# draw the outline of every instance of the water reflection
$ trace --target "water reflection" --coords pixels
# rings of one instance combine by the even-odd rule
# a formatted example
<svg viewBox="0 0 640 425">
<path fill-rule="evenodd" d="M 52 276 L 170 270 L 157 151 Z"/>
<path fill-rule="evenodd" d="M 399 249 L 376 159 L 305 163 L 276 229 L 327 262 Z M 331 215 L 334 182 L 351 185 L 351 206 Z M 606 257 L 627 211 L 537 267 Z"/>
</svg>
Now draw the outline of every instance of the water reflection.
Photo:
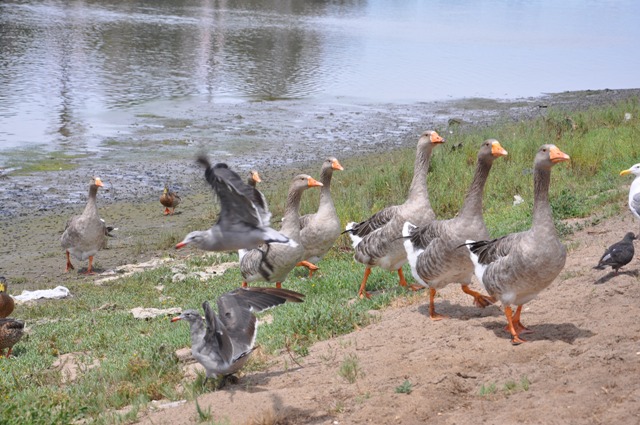
<svg viewBox="0 0 640 425">
<path fill-rule="evenodd" d="M 370 102 L 426 101 L 455 97 L 517 97 L 564 90 L 637 87 L 640 58 L 634 52 L 640 37 L 637 21 L 640 16 L 640 3 L 631 0 L 621 1 L 562 2 L 547 0 L 528 2 L 459 0 L 454 2 L 359 0 L 348 1 L 174 0 L 25 0 L 0 2 L 0 149 L 37 144 L 95 150 L 105 138 L 125 134 L 134 113 L 165 113 L 144 107 L 158 102 L 194 100 L 194 104 L 302 98 L 320 101 L 339 98 Z"/>
</svg>

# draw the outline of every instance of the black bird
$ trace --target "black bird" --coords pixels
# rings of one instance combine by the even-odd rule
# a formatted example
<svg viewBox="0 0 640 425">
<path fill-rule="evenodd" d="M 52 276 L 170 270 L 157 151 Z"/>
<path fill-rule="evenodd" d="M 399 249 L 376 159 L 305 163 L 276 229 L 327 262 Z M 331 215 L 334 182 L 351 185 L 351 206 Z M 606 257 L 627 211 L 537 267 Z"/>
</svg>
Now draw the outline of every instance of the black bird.
<svg viewBox="0 0 640 425">
<path fill-rule="evenodd" d="M 264 287 L 242 287 L 222 295 L 217 299 L 218 315 L 213 311 L 206 300 L 203 304 L 205 315 L 204 320 L 197 310 L 186 310 L 181 315 L 174 317 L 171 321 L 185 320 L 190 323 L 191 347 L 193 357 L 206 368 L 206 379 L 223 377 L 217 386 L 218 390 L 225 384 L 226 378 L 238 371 L 242 368 L 255 348 L 255 340 L 257 332 L 257 319 L 253 313 L 262 311 L 287 302 L 303 302 L 304 294 L 280 288 Z"/>
<path fill-rule="evenodd" d="M 615 275 L 618 275 L 618 270 L 630 262 L 634 256 L 634 247 L 633 242 L 636 238 L 633 232 L 628 232 L 621 241 L 615 243 L 608 248 L 607 249 L 599 261 L 598 265 L 593 268 L 595 269 L 602 270 L 609 266 L 611 266 L 615 273 Z"/>
</svg>

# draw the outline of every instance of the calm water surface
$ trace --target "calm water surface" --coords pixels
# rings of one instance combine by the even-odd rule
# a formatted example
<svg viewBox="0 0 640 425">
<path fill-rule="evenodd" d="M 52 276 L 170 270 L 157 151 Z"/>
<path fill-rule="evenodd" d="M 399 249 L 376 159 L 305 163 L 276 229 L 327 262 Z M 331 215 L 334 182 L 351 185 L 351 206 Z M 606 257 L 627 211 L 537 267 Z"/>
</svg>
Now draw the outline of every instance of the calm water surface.
<svg viewBox="0 0 640 425">
<path fill-rule="evenodd" d="M 359 104 L 417 102 L 467 97 L 515 98 L 569 90 L 640 87 L 640 2 L 633 0 L 606 1 L 506 0 L 411 1 L 353 0 L 334 1 L 202 0 L 5 0 L 0 3 L 0 166 L 4 152 L 41 145 L 53 150 L 76 146 L 98 151 L 106 140 L 124 132 L 136 116 L 168 115 L 174 105 L 218 105 L 222 109 L 230 103 L 254 101 L 286 102 L 296 98 L 314 104 L 337 102 Z"/>
</svg>

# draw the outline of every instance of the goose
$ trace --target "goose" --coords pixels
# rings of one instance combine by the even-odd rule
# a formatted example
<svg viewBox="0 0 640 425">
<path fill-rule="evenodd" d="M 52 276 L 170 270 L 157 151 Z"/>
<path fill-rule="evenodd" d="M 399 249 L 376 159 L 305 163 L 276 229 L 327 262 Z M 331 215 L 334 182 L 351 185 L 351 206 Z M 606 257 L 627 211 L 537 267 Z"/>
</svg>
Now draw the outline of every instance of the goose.
<svg viewBox="0 0 640 425">
<path fill-rule="evenodd" d="M 5 348 L 9 348 L 6 354 L 7 359 L 11 354 L 13 346 L 21 339 L 24 333 L 24 322 L 11 318 L 0 318 L 0 356 L 1 358 Z"/>
<path fill-rule="evenodd" d="M 354 259 L 366 266 L 363 279 L 358 294 L 360 298 L 366 297 L 370 299 L 370 294 L 366 290 L 366 283 L 371 272 L 371 267 L 377 266 L 390 271 L 397 271 L 400 285 L 406 288 L 407 284 L 402 271 L 402 266 L 407 260 L 402 240 L 402 228 L 405 221 L 410 221 L 419 226 L 426 224 L 435 218 L 435 214 L 432 209 L 429 200 L 426 179 L 433 147 L 446 141 L 435 131 L 424 131 L 418 141 L 413 177 L 409 190 L 408 198 L 403 204 L 390 206 L 378 212 L 364 221 L 358 223 L 352 222 L 347 224 L 344 233 L 348 233 L 355 251 Z M 411 289 L 417 290 L 422 287 L 412 286 Z"/>
<path fill-rule="evenodd" d="M 337 170 L 341 171 L 345 170 L 336 157 L 330 157 L 323 161 L 321 172 L 320 181 L 323 185 L 320 190 L 320 199 L 318 209 L 316 213 L 304 215 L 300 217 L 300 241 L 304 249 L 304 253 L 303 260 L 297 265 L 309 268 L 309 277 L 311 278 L 314 271 L 318 269 L 315 264 L 327 253 L 341 234 L 341 224 L 331 195 L 330 188 L 333 171 Z"/>
<path fill-rule="evenodd" d="M 258 206 L 263 210 L 266 217 L 270 220 L 271 216 L 266 199 L 262 192 L 257 189 L 257 183 L 263 182 L 257 170 L 250 170 L 249 174 L 249 178 L 247 180 L 247 184 L 253 188 L 254 199 Z"/>
<path fill-rule="evenodd" d="M 250 250 L 241 254 L 240 261 L 240 269 L 243 280 L 242 286 L 246 287 L 248 282 L 262 281 L 275 282 L 277 288 L 281 288 L 281 283 L 295 266 L 303 259 L 304 247 L 300 244 L 293 246 L 282 244 L 267 244 L 265 247 Z M 285 207 L 284 215 L 280 232 L 293 241 L 300 242 L 300 236 L 299 207 L 303 191 L 309 188 L 322 186 L 322 184 L 306 174 L 301 174 L 294 177 L 291 182 Z"/>
<path fill-rule="evenodd" d="M 413 275 L 417 282 L 430 290 L 429 315 L 432 320 L 440 320 L 446 317 L 435 312 L 434 299 L 436 291 L 453 282 L 460 282 L 462 291 L 474 297 L 474 303 L 480 307 L 484 307 L 496 301 L 469 288 L 474 272 L 473 264 L 464 251 L 456 248 L 468 239 L 481 240 L 488 239 L 489 235 L 483 219 L 482 202 L 484 186 L 495 159 L 507 155 L 506 151 L 496 139 L 488 139 L 483 142 L 477 156 L 477 163 L 474 176 L 463 205 L 458 215 L 450 220 L 434 220 L 421 227 L 417 227 L 408 221 L 404 223 L 403 230 L 404 245 Z"/>
<path fill-rule="evenodd" d="M 204 250 L 213 251 L 231 251 L 255 248 L 264 243 L 290 243 L 289 238 L 283 234 L 269 227 L 269 223 L 271 215 L 265 208 L 260 206 L 260 201 L 257 196 L 257 190 L 243 182 L 239 175 L 230 169 L 227 164 L 219 163 L 213 166 L 205 155 L 200 155 L 196 161 L 205 167 L 205 177 L 219 198 L 220 204 L 220 210 L 217 222 L 209 229 L 205 231 L 195 231 L 188 234 L 175 248 L 180 249 L 190 244 Z M 292 245 L 297 245 L 297 242 L 290 241 Z"/>
<path fill-rule="evenodd" d="M 503 306 L 508 325 L 505 329 L 510 332 L 512 345 L 517 345 L 526 341 L 518 335 L 531 331 L 520 322 L 522 305 L 535 298 L 537 294 L 550 285 L 563 269 L 566 259 L 566 248 L 561 242 L 555 229 L 548 197 L 552 165 L 571 159 L 554 144 L 545 144 L 537 152 L 534 162 L 534 200 L 532 224 L 529 230 L 511 234 L 489 241 L 478 241 L 468 240 L 461 246 L 466 246 L 470 257 L 474 265 L 474 272 L 490 296 L 499 300 Z M 512 310 L 512 304 L 518 306 L 514 314 Z"/>
<path fill-rule="evenodd" d="M 88 201 L 82 215 L 72 217 L 66 224 L 61 240 L 61 245 L 65 249 L 67 262 L 66 264 L 65 273 L 74 268 L 70 260 L 70 255 L 81 261 L 88 259 L 88 268 L 85 274 L 94 274 L 92 266 L 94 257 L 97 252 L 105 246 L 105 241 L 107 230 L 104 221 L 100 219 L 98 212 L 96 200 L 98 188 L 103 187 L 103 183 L 99 177 L 94 177 L 90 185 Z"/>
<path fill-rule="evenodd" d="M 171 214 L 172 216 L 175 212 L 175 208 L 180 204 L 181 200 L 180 196 L 175 192 L 170 190 L 167 184 L 165 184 L 162 195 L 160 197 L 160 203 L 165 207 L 164 214 L 165 215 Z"/>
<path fill-rule="evenodd" d="M 638 219 L 640 219 L 640 162 L 627 169 L 620 172 L 620 176 L 631 174 L 635 175 L 635 178 L 632 183 L 630 187 L 628 199 L 628 205 L 630 210 L 634 216 Z"/>
<path fill-rule="evenodd" d="M 229 376 L 239 371 L 246 363 L 255 348 L 255 341 L 257 333 L 257 319 L 253 312 L 260 312 L 287 302 L 303 303 L 304 295 L 290 290 L 266 287 L 252 287 L 248 288 L 238 288 L 222 295 L 217 299 L 218 315 L 213 311 L 207 301 L 202 304 L 205 314 L 204 321 L 198 311 L 190 309 L 171 319 L 171 323 L 184 319 L 190 324 L 191 348 L 193 357 L 204 366 L 206 373 L 205 383 L 210 378 L 215 379 L 222 378 L 216 388 L 222 388 Z"/>
<path fill-rule="evenodd" d="M 13 298 L 7 293 L 8 287 L 5 277 L 0 276 L 0 318 L 5 318 L 9 316 L 14 311 L 15 305 Z"/>
<path fill-rule="evenodd" d="M 633 232 L 628 232 L 622 240 L 613 244 L 607 248 L 594 269 L 602 270 L 611 265 L 616 277 L 620 268 L 631 262 L 634 256 L 634 247 L 633 242 L 636 238 Z"/>
</svg>

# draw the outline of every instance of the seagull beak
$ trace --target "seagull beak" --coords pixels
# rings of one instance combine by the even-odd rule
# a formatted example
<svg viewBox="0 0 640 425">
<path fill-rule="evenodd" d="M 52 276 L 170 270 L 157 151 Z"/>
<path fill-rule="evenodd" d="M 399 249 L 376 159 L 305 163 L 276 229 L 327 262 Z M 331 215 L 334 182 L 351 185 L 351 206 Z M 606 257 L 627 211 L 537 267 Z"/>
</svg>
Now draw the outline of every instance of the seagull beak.
<svg viewBox="0 0 640 425">
<path fill-rule="evenodd" d="M 176 244 L 175 249 L 180 249 L 187 245 L 187 243 L 183 242 L 179 242 L 181 243 Z"/>
<path fill-rule="evenodd" d="M 560 162 L 567 161 L 570 159 L 569 155 L 561 151 L 557 147 L 553 146 L 550 150 L 549 155 L 550 153 L 550 159 L 554 164 Z"/>
<path fill-rule="evenodd" d="M 626 175 L 631 174 L 631 169 L 626 169 L 628 170 L 624 170 L 620 172 L 620 176 L 622 176 Z"/>
<path fill-rule="evenodd" d="M 308 187 L 313 187 L 322 186 L 324 185 L 320 182 L 319 182 L 311 177 L 309 177 L 308 180 Z"/>
<path fill-rule="evenodd" d="M 498 141 L 496 141 L 492 143 L 491 152 L 493 156 L 498 157 L 503 156 L 507 156 L 508 152 L 502 147 Z"/>
</svg>

